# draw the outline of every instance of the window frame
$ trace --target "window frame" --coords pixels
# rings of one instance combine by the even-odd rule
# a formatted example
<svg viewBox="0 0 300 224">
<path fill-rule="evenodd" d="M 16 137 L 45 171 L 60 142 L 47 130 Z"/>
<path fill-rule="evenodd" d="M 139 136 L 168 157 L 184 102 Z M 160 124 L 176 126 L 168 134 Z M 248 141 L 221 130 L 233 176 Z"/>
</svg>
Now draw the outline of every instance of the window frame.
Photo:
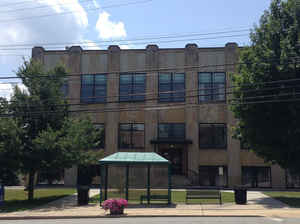
<svg viewBox="0 0 300 224">
<path fill-rule="evenodd" d="M 228 135 L 227 130 L 227 124 L 225 123 L 199 123 L 198 128 L 199 147 L 199 149 L 218 149 L 227 150 L 227 143 L 228 145 L 227 139 Z M 201 131 L 200 130 L 201 125 L 209 125 L 211 127 L 216 128 L 214 127 L 218 125 L 222 125 L 225 127 L 223 128 L 224 132 L 225 136 L 224 135 L 225 141 L 225 142 L 224 146 L 216 146 L 216 144 L 208 145 L 201 145 L 200 140 Z M 215 142 L 215 131 L 214 134 L 212 137 L 213 138 L 212 142 Z"/>
<path fill-rule="evenodd" d="M 68 79 L 66 76 L 64 79 L 63 77 L 63 82 L 61 88 L 60 87 L 63 97 L 66 98 L 67 98 L 69 94 L 69 84 Z"/>
<path fill-rule="evenodd" d="M 126 149 L 124 150 L 129 149 L 145 149 L 145 127 L 145 123 L 119 123 L 118 134 L 118 146 L 119 150 Z M 133 125 L 137 125 L 138 124 L 142 124 L 144 127 L 144 131 L 143 129 L 144 135 L 143 144 L 144 146 L 142 147 L 133 147 Z M 129 147 L 121 147 L 121 125 L 130 125 L 130 142 Z"/>
<path fill-rule="evenodd" d="M 221 186 L 207 186 L 210 187 L 228 187 L 229 174 L 228 173 L 228 166 L 226 165 L 200 165 L 198 166 L 199 180 L 199 184 L 200 182 L 200 171 L 201 167 L 203 169 L 207 169 L 214 168 L 219 169 L 219 167 L 222 167 L 223 169 L 223 176 L 225 176 L 224 174 L 226 170 L 226 176 L 225 178 L 226 184 Z M 218 176 L 220 176 L 219 174 Z M 202 186 L 201 184 L 200 186 Z"/>
<path fill-rule="evenodd" d="M 227 74 L 224 70 L 224 72 L 198 72 L 198 104 L 209 103 L 223 103 L 227 101 L 226 87 L 227 85 Z M 214 94 L 214 74 L 224 74 L 224 100 L 215 100 L 214 97 L 217 94 Z M 201 94 L 200 93 L 201 89 L 200 88 L 200 75 L 205 73 L 210 74 L 210 90 L 209 88 L 210 93 L 210 95 L 209 93 L 210 99 L 208 100 L 200 100 L 200 95 L 203 95 Z"/>
<path fill-rule="evenodd" d="M 256 186 L 252 187 L 254 186 L 247 187 L 250 188 L 272 188 L 272 171 L 271 166 L 251 166 L 243 165 L 245 166 L 241 166 L 241 181 L 243 185 L 247 185 L 248 184 L 244 182 L 245 178 L 243 174 L 246 172 L 244 171 L 248 171 L 249 174 L 251 169 L 251 174 L 256 173 L 256 174 L 260 173 L 257 171 L 265 169 L 269 172 L 267 172 L 269 175 L 269 180 L 266 182 L 269 182 L 270 185 L 268 186 L 261 186 L 259 183 L 261 182 L 256 182 Z M 256 179 L 258 178 L 258 174 L 255 178 Z"/>
<path fill-rule="evenodd" d="M 119 76 L 119 103 L 134 102 L 145 102 L 146 98 L 147 84 L 147 73 L 120 73 Z M 144 93 L 140 95 L 143 96 L 143 99 L 133 99 L 134 95 L 132 95 L 137 93 L 134 93 L 135 88 L 134 76 L 136 75 L 143 75 L 144 77 Z M 130 84 L 131 88 L 131 92 L 130 94 L 125 96 L 121 95 L 121 76 L 124 75 L 129 75 L 131 76 L 131 80 Z M 121 97 L 126 97 L 131 98 L 128 100 L 121 100 Z"/>
<path fill-rule="evenodd" d="M 158 102 L 161 103 L 178 102 L 185 102 L 186 100 L 186 76 L 185 72 L 165 72 L 163 73 L 158 73 Z M 171 90 L 169 94 L 171 94 L 170 99 L 168 100 L 162 101 L 161 98 L 161 94 L 165 94 L 165 93 L 160 91 L 160 75 L 164 75 L 162 74 L 167 74 L 171 75 Z M 184 87 L 183 94 L 184 94 L 183 98 L 185 98 L 181 101 L 182 100 L 174 100 L 174 98 L 180 98 L 173 95 L 177 93 L 174 93 L 174 75 L 176 75 L 177 74 L 183 74 L 184 76 L 184 84 L 183 82 Z"/>
<path fill-rule="evenodd" d="M 184 135 L 182 139 L 185 139 L 186 137 L 186 124 L 184 123 L 173 123 L 161 122 L 163 123 L 158 123 L 157 130 L 158 139 L 170 139 L 174 138 L 174 136 L 172 137 L 166 137 L 168 138 L 160 137 L 159 134 L 160 132 L 159 131 L 160 125 L 171 125 L 171 131 L 172 129 L 171 133 L 175 132 L 173 131 L 174 129 L 174 125 L 179 125 L 179 124 L 184 126 Z"/>
<path fill-rule="evenodd" d="M 81 74 L 80 77 L 81 86 L 80 87 L 80 103 L 87 104 L 103 104 L 107 103 L 107 74 L 105 73 L 97 73 L 95 74 Z M 89 98 L 85 99 L 84 100 L 82 96 L 83 86 L 83 78 L 85 75 L 89 75 L 93 76 L 93 81 L 92 94 L 91 101 L 87 101 L 85 100 L 89 100 Z M 98 100 L 97 102 L 97 97 L 95 96 L 95 92 L 96 86 L 95 79 L 97 75 L 106 77 L 105 78 L 105 84 L 101 84 L 101 86 L 105 86 L 105 93 L 104 100 L 100 102 Z"/>
<path fill-rule="evenodd" d="M 105 131 L 106 126 L 105 123 L 93 123 L 94 127 L 97 125 L 103 125 L 104 135 L 104 144 L 103 148 L 100 147 L 99 149 L 98 147 L 94 149 L 105 150 L 106 146 L 105 148 L 106 144 L 106 134 L 105 133 L 106 129 Z"/>
</svg>

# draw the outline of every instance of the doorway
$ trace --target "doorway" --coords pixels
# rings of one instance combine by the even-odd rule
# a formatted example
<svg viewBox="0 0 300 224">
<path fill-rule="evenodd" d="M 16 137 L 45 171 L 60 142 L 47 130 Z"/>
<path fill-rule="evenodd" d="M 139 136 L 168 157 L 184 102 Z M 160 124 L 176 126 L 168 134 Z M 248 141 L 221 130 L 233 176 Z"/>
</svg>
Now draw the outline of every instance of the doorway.
<svg viewBox="0 0 300 224">
<path fill-rule="evenodd" d="M 185 162 L 186 158 L 185 153 L 184 153 L 182 148 L 162 148 L 160 149 L 159 150 L 159 154 L 171 162 L 172 166 L 172 175 L 184 175 L 185 173 L 185 168 L 186 164 Z"/>
</svg>

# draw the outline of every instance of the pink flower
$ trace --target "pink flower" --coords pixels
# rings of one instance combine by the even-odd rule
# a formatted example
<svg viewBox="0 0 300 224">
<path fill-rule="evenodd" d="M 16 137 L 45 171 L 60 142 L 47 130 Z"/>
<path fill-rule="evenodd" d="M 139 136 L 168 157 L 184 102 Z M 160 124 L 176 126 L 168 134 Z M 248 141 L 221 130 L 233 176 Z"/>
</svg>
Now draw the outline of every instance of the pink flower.
<svg viewBox="0 0 300 224">
<path fill-rule="evenodd" d="M 122 208 L 127 207 L 128 203 L 127 200 L 123 199 L 107 199 L 109 200 L 105 200 L 102 205 L 102 208 L 106 210 L 110 209 L 112 211 L 117 211 L 121 209 Z"/>
</svg>

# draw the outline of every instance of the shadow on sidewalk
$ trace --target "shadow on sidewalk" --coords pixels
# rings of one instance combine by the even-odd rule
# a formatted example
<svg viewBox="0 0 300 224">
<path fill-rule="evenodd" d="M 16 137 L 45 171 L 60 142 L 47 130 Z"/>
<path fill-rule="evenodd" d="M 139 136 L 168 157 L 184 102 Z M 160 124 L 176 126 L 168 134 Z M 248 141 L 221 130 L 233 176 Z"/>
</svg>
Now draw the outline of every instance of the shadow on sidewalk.
<svg viewBox="0 0 300 224">
<path fill-rule="evenodd" d="M 149 204 L 129 204 L 127 207 L 127 209 L 131 209 L 146 208 L 176 208 L 177 206 L 177 204 L 169 204 L 171 205 L 166 204 L 152 203 L 151 204 L 147 205 Z"/>
<path fill-rule="evenodd" d="M 255 204 L 263 206 L 263 207 L 268 209 L 277 208 L 286 208 L 290 207 L 286 204 L 280 201 L 270 197 L 265 197 L 267 198 L 261 198 L 253 199 L 248 201 L 248 204 Z"/>
</svg>

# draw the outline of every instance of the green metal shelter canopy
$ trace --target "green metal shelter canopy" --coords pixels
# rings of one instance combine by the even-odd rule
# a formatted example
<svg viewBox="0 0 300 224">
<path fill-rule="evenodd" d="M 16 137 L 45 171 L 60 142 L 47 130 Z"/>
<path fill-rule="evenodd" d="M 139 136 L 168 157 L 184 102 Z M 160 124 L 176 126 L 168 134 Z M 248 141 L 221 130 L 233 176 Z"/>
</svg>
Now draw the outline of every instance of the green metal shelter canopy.
<svg viewBox="0 0 300 224">
<path fill-rule="evenodd" d="M 146 163 L 144 164 L 166 163 L 166 164 L 170 163 L 169 161 L 156 153 L 152 152 L 142 153 L 144 152 L 119 152 L 114 154 L 113 154 L 104 158 L 99 161 L 100 165 L 109 164 L 141 164 Z"/>
<path fill-rule="evenodd" d="M 104 186 L 104 200 L 108 199 L 107 198 L 108 178 L 108 169 L 109 165 L 121 165 L 126 166 L 125 172 L 126 178 L 126 200 L 128 200 L 129 176 L 129 169 L 130 165 L 138 164 L 147 166 L 147 200 L 149 205 L 151 199 L 150 190 L 150 173 L 151 165 L 162 165 L 164 164 L 168 166 L 168 204 L 171 204 L 171 162 L 156 153 L 152 152 L 119 152 L 108 156 L 100 160 L 99 160 L 101 176 L 100 193 L 100 205 L 103 199 L 103 184 Z M 105 175 L 102 175 L 102 170 L 104 166 L 105 171 Z"/>
</svg>

